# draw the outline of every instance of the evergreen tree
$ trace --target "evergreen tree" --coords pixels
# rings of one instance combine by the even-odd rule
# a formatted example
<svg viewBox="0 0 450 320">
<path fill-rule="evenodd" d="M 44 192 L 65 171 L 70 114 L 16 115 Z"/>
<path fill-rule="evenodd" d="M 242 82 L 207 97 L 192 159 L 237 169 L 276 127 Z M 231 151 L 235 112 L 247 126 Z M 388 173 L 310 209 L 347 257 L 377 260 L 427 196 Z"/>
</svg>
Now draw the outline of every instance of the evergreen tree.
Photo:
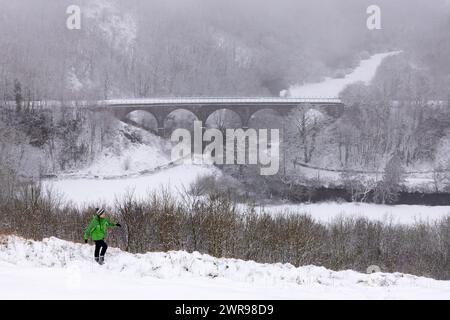
<svg viewBox="0 0 450 320">
<path fill-rule="evenodd" d="M 21 84 L 19 80 L 15 79 L 14 83 L 14 87 L 13 92 L 15 99 L 17 113 L 21 111 L 21 107 L 23 100 Z"/>
<path fill-rule="evenodd" d="M 401 191 L 404 180 L 405 174 L 402 164 L 402 162 L 398 154 L 396 154 L 389 160 L 385 167 L 382 181 L 379 182 L 375 190 L 374 199 L 377 202 L 384 204 L 388 203 L 389 204 L 395 203 L 397 201 L 400 190 Z"/>
</svg>

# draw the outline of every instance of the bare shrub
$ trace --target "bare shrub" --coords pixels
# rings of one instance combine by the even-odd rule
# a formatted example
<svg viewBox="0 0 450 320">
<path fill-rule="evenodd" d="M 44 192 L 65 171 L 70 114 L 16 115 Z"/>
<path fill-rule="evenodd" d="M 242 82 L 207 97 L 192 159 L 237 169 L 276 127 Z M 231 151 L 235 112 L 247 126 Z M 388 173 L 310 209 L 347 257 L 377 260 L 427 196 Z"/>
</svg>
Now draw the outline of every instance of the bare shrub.
<svg viewBox="0 0 450 320">
<path fill-rule="evenodd" d="M 371 264 L 379 265 L 384 272 L 402 272 L 450 280 L 450 217 L 434 223 L 417 223 L 413 225 L 401 225 L 371 221 L 365 218 L 339 218 L 327 224 L 318 223 L 310 216 L 297 212 L 273 215 L 262 212 L 258 214 L 252 206 L 239 211 L 236 204 L 228 195 L 217 192 L 200 195 L 185 194 L 181 199 L 173 197 L 167 189 L 149 194 L 145 199 L 136 199 L 131 192 L 116 203 L 115 210 L 107 210 L 124 226 L 109 235 L 110 244 L 134 253 L 175 250 L 198 251 L 220 257 L 229 257 L 267 263 L 291 263 L 297 266 L 310 264 L 322 266 L 335 270 L 352 269 L 364 272 Z M 17 189 L 9 201 L 0 201 L 0 234 L 16 234 L 27 238 L 39 240 L 45 237 L 53 236 L 72 241 L 81 241 L 83 231 L 93 214 L 93 208 L 78 208 L 68 203 L 62 203 L 59 197 L 38 185 L 27 185 Z"/>
<path fill-rule="evenodd" d="M 144 251 L 145 242 L 143 238 L 145 235 L 146 224 L 145 217 L 146 210 L 145 206 L 141 203 L 135 200 L 132 193 L 128 193 L 121 201 L 116 201 L 116 208 L 124 223 L 123 226 L 125 230 L 125 235 L 126 241 L 125 250 L 132 252 L 140 252 Z"/>
<path fill-rule="evenodd" d="M 243 200 L 244 202 L 244 197 L 246 194 L 245 188 L 242 183 L 235 179 L 229 176 L 222 175 L 218 176 L 214 175 L 205 175 L 197 178 L 188 188 L 185 192 L 192 196 L 199 196 L 219 194 L 224 195 L 234 200 Z"/>
</svg>

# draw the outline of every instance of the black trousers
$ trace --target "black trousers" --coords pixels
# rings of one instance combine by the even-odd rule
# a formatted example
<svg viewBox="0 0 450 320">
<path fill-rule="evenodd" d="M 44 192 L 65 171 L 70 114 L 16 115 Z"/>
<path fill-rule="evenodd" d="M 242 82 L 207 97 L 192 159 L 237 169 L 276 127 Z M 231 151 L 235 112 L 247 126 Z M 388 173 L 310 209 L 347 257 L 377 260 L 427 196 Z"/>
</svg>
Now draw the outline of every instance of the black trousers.
<svg viewBox="0 0 450 320">
<path fill-rule="evenodd" d="M 94 257 L 98 258 L 100 253 L 100 256 L 104 256 L 106 252 L 108 247 L 105 241 L 103 240 L 96 240 L 95 243 L 95 248 Z"/>
</svg>

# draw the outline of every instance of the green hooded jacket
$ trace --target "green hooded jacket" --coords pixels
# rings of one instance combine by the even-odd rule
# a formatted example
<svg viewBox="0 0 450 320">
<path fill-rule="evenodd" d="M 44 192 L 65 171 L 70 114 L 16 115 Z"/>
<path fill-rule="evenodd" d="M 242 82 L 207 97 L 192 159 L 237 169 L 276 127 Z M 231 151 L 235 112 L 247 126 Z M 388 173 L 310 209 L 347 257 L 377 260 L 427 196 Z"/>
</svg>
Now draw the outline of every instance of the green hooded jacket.
<svg viewBox="0 0 450 320">
<path fill-rule="evenodd" d="M 95 215 L 92 219 L 84 233 L 84 240 L 88 240 L 90 236 L 94 241 L 98 240 L 102 240 L 105 238 L 107 231 L 108 228 L 112 228 L 116 227 L 116 223 L 111 222 L 111 221 L 106 218 L 100 218 L 99 216 Z"/>
</svg>

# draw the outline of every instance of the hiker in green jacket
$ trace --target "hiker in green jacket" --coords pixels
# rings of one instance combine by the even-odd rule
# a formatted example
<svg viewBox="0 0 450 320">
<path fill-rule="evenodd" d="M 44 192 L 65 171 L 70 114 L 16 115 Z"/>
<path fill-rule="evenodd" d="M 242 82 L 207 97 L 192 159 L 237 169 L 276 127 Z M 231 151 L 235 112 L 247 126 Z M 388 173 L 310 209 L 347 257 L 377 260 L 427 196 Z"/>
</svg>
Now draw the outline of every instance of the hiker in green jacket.
<svg viewBox="0 0 450 320">
<path fill-rule="evenodd" d="M 105 215 L 105 210 L 102 208 L 96 208 L 96 213 L 92 219 L 84 234 L 85 243 L 87 243 L 90 237 L 95 243 L 95 248 L 94 255 L 95 261 L 101 265 L 104 263 L 104 258 L 106 251 L 108 247 L 105 241 L 104 241 L 108 228 L 121 227 L 120 223 L 114 223 L 107 219 Z"/>
</svg>

